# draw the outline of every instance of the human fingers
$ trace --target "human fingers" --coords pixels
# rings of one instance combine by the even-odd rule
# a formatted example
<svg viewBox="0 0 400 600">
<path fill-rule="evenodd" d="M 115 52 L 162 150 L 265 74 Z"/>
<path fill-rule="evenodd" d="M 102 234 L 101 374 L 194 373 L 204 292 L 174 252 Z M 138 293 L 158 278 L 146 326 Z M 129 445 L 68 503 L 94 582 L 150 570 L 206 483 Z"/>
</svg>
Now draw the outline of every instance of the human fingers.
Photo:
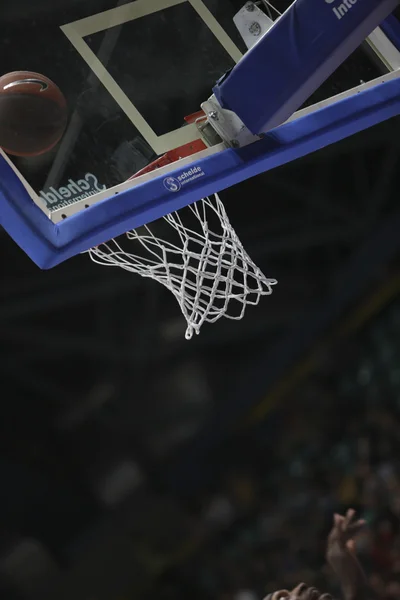
<svg viewBox="0 0 400 600">
<path fill-rule="evenodd" d="M 353 509 L 348 509 L 344 518 L 343 523 L 343 529 L 346 530 L 347 530 L 350 525 L 351 525 L 355 515 L 355 510 Z"/>
<path fill-rule="evenodd" d="M 264 600 L 284 600 L 290 597 L 290 593 L 288 590 L 284 589 L 283 590 L 279 590 L 272 593 L 268 595 L 267 596 Z"/>
<path fill-rule="evenodd" d="M 300 598 L 308 589 L 308 586 L 304 583 L 300 583 L 292 590 L 290 594 L 291 598 L 296 599 Z"/>
<path fill-rule="evenodd" d="M 321 594 L 320 594 L 319 590 L 314 587 L 310 587 L 302 593 L 301 598 L 301 600 L 318 600 Z"/>
</svg>

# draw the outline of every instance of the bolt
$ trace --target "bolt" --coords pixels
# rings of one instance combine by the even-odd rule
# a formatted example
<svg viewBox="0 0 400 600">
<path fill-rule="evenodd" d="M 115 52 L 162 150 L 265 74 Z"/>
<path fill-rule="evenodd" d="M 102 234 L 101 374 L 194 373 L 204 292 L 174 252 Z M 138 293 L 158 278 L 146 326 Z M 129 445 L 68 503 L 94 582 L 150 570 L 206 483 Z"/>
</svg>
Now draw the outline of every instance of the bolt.
<svg viewBox="0 0 400 600">
<path fill-rule="evenodd" d="M 253 2 L 248 2 L 246 5 L 246 10 L 250 12 L 253 12 L 255 9 L 255 4 L 254 6 Z"/>
<path fill-rule="evenodd" d="M 233 148 L 237 148 L 241 146 L 240 145 L 239 143 L 236 139 L 232 139 L 230 143 Z"/>
<path fill-rule="evenodd" d="M 213 119 L 214 120 L 218 120 L 218 115 L 217 111 L 212 111 L 208 113 L 209 118 Z"/>
<path fill-rule="evenodd" d="M 249 31 L 252 35 L 256 37 L 260 35 L 262 30 L 260 24 L 257 22 L 253 22 L 249 27 Z"/>
</svg>

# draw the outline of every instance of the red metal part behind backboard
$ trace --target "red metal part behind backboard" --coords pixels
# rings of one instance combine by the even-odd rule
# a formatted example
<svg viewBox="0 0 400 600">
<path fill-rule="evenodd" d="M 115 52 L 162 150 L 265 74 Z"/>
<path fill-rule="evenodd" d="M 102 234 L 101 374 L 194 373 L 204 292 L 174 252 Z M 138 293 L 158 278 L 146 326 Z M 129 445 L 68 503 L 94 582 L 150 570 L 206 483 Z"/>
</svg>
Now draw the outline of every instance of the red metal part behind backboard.
<svg viewBox="0 0 400 600">
<path fill-rule="evenodd" d="M 169 151 L 133 175 L 129 180 L 136 178 L 144 174 L 168 165 L 188 156 L 192 155 L 203 150 L 207 147 L 202 140 L 199 139 Z M 188 116 L 184 119 L 186 123 L 191 124 L 205 117 L 204 111 L 200 111 Z"/>
</svg>

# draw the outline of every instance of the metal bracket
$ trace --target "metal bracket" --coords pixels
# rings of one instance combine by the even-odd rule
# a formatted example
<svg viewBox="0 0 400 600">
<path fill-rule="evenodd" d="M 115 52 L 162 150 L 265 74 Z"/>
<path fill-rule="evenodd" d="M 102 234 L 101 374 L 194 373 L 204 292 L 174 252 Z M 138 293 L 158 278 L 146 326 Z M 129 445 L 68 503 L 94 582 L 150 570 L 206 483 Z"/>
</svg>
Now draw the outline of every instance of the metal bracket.
<svg viewBox="0 0 400 600">
<path fill-rule="evenodd" d="M 223 141 L 229 146 L 233 148 L 243 147 L 260 139 L 260 137 L 251 133 L 236 114 L 229 110 L 222 108 L 213 94 L 209 99 L 202 104 L 201 107 L 207 118 L 207 122 Z"/>
<path fill-rule="evenodd" d="M 248 49 L 251 49 L 263 36 L 272 26 L 274 22 L 261 10 L 252 2 L 247 2 L 243 8 L 236 14 L 233 20 L 240 34 Z"/>
<path fill-rule="evenodd" d="M 209 99 L 202 104 L 201 107 L 206 116 L 204 120 L 195 123 L 204 142 L 209 146 L 219 143 L 221 139 L 230 147 L 235 148 L 243 147 L 261 138 L 251 133 L 238 116 L 233 112 L 221 107 L 214 94 Z M 252 48 L 256 42 L 260 40 L 273 24 L 272 20 L 252 2 L 250 1 L 236 14 L 233 20 L 248 49 Z"/>
<path fill-rule="evenodd" d="M 195 124 L 203 142 L 205 143 L 207 147 L 211 147 L 221 143 L 222 139 L 220 135 L 218 135 L 217 131 L 211 126 L 206 115 L 204 117 L 195 121 Z"/>
</svg>

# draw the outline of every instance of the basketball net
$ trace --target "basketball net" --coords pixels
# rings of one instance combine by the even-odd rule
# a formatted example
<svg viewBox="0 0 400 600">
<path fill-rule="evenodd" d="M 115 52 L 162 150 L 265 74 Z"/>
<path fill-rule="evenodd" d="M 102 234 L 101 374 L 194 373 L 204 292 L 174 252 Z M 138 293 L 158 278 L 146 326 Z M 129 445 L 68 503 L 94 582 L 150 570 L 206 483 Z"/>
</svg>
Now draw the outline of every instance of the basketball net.
<svg viewBox="0 0 400 600">
<path fill-rule="evenodd" d="M 225 208 L 218 195 L 214 194 L 142 228 L 130 231 L 120 238 L 109 241 L 89 250 L 90 257 L 97 264 L 118 267 L 146 278 L 151 278 L 165 286 L 176 298 L 187 324 L 185 339 L 191 339 L 194 333 L 198 334 L 204 322 L 214 323 L 222 317 L 239 320 L 243 317 L 247 305 L 257 305 L 261 296 L 270 295 L 277 280 L 267 278 L 249 257 L 230 223 Z M 187 156 L 205 148 L 204 143 L 199 140 L 168 153 L 135 175 L 131 179 Z"/>
</svg>

